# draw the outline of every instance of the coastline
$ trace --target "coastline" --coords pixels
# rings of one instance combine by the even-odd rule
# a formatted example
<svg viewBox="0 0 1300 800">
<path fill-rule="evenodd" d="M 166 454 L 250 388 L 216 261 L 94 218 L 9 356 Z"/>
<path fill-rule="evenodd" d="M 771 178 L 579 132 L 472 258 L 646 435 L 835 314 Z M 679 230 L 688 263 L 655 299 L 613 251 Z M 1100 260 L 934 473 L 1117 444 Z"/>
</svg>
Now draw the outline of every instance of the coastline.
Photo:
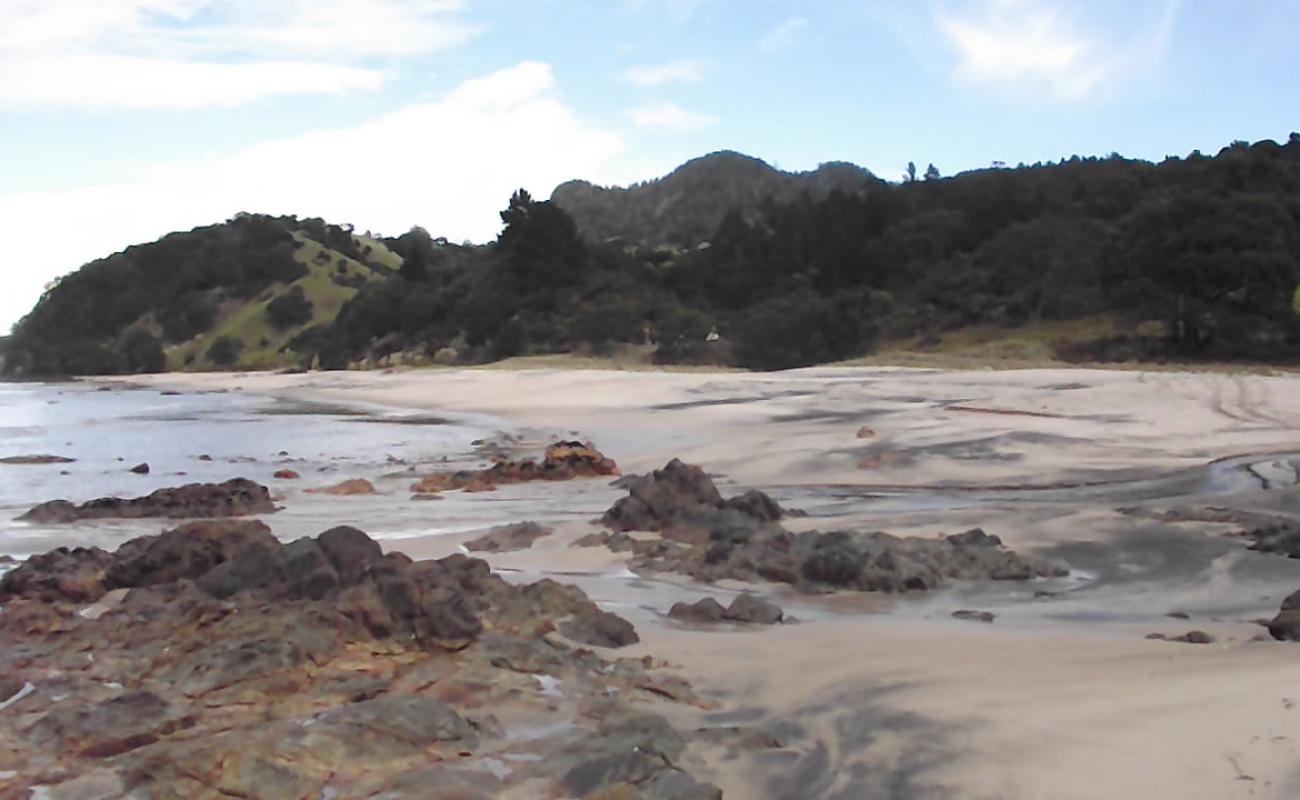
<svg viewBox="0 0 1300 800">
<path fill-rule="evenodd" d="M 1045 501 L 1030 493 L 960 506 L 935 505 L 933 485 L 977 492 L 980 487 L 1089 480 L 1102 483 L 1202 468 L 1231 454 L 1300 450 L 1300 382 L 1286 377 L 1061 370 L 985 373 L 869 368 L 825 368 L 774 374 L 443 370 L 292 375 L 210 374 L 150 376 L 142 385 L 185 391 L 224 389 L 316 402 L 362 403 L 432 412 L 481 412 L 505 419 L 536 440 L 572 431 L 592 440 L 631 473 L 653 469 L 675 455 L 715 472 L 725 495 L 752 487 L 784 489 L 787 497 L 811 502 L 809 518 L 790 521 L 793 530 L 846 526 L 925 536 L 981 525 L 1019 549 L 1061 554 L 1099 565 L 1058 597 L 1039 599 L 1001 587 L 962 588 L 845 609 L 759 585 L 802 621 L 759 631 L 696 630 L 664 618 L 669 601 L 736 591 L 673 579 L 629 578 L 621 555 L 567 545 L 594 525 L 573 518 L 529 550 L 484 556 L 506 576 L 572 581 L 635 624 L 643 640 L 626 652 L 666 658 L 716 710 L 678 708 L 674 724 L 763 722 L 785 732 L 789 748 L 718 763 L 700 754 L 693 770 L 735 796 L 775 796 L 802 785 L 810 796 L 950 796 L 979 798 L 1288 797 L 1300 789 L 1296 765 L 1300 719 L 1294 716 L 1295 645 L 1261 640 L 1251 615 L 1276 607 L 1286 589 L 1300 586 L 1300 563 L 1251 553 L 1219 536 L 1227 527 L 1205 523 L 1179 529 L 1119 515 L 1112 495 Z M 387 540 L 385 546 L 418 557 L 447 555 L 490 522 L 469 531 Z M 1293 513 L 1295 490 L 1260 492 L 1247 477 L 1212 498 Z M 900 497 L 826 497 L 824 487 L 836 484 L 896 487 Z M 1194 626 L 1217 638 L 1208 647 L 1144 640 L 1149 631 L 1177 635 Z M 985 626 L 950 619 L 953 607 L 996 608 L 997 622 Z M 560 484 L 541 488 L 554 506 L 572 506 L 574 488 Z M 528 507 L 528 491 L 502 493 L 520 512 Z M 1190 622 L 1164 617 L 1174 610 L 1192 612 Z M 364 521 L 363 507 L 338 505 Z M 449 513 L 435 502 L 430 517 Z"/>
</svg>

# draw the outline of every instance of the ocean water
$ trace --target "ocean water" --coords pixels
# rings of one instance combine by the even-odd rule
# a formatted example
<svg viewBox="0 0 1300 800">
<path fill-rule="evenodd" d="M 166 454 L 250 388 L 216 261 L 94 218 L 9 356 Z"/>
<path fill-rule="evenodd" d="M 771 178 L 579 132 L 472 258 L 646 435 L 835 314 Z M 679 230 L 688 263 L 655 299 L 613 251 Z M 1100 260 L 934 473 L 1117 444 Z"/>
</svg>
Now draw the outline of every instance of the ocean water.
<svg viewBox="0 0 1300 800">
<path fill-rule="evenodd" d="M 363 406 L 328 406 L 234 392 L 168 394 L 147 388 L 103 391 L 82 383 L 0 383 L 0 457 L 46 453 L 76 459 L 70 464 L 0 465 L 0 552 L 23 556 L 49 546 L 88 544 L 112 545 L 124 535 L 157 530 L 165 521 L 102 522 L 46 527 L 27 525 L 13 519 L 35 504 L 57 498 L 79 502 L 103 496 L 135 497 L 162 487 L 192 482 L 217 482 L 242 476 L 273 487 L 289 507 L 316 503 L 318 521 L 287 526 L 293 531 L 338 519 L 364 522 L 359 511 L 367 509 L 387 526 L 414 536 L 432 526 L 401 491 L 409 480 L 402 471 L 479 465 L 473 442 L 494 436 L 508 427 L 503 421 L 484 416 L 433 414 Z M 386 484 L 385 503 L 377 509 L 375 499 L 357 498 L 352 503 L 302 494 L 303 487 L 328 485 L 355 476 Z M 273 472 L 287 467 L 303 475 L 299 482 L 274 481 Z M 133 474 L 129 469 L 142 461 L 151 465 L 148 475 Z"/>
</svg>

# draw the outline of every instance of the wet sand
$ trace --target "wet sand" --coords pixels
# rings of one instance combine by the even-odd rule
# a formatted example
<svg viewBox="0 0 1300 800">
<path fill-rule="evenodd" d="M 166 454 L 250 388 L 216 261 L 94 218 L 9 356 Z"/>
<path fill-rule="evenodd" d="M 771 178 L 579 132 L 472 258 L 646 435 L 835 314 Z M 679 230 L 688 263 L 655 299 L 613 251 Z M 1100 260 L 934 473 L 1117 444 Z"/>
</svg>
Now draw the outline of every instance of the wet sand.
<svg viewBox="0 0 1300 800">
<path fill-rule="evenodd" d="M 735 798 L 1082 798 L 1295 797 L 1300 790 L 1300 646 L 1270 641 L 1255 619 L 1274 613 L 1282 597 L 1300 586 L 1300 562 L 1247 551 L 1226 524 L 1160 522 L 1118 509 L 1218 506 L 1296 516 L 1300 509 L 1295 463 L 1300 447 L 1300 380 L 1288 377 L 1087 371 L 945 372 L 892 369 L 818 369 L 768 375 L 458 370 L 298 375 L 167 375 L 149 380 L 182 389 L 227 388 L 321 402 L 362 402 L 439 412 L 481 412 L 509 421 L 512 432 L 534 441 L 574 432 L 593 441 L 631 473 L 651 469 L 676 456 L 707 467 L 725 493 L 760 487 L 810 516 L 789 522 L 796 529 L 849 527 L 928 536 L 980 525 L 1016 549 L 1064 561 L 1071 576 L 1026 584 L 974 584 L 906 597 L 807 598 L 762 585 L 800 622 L 763 630 L 690 629 L 663 616 L 671 602 L 711 594 L 726 598 L 742 586 L 702 586 L 674 576 L 636 577 L 626 572 L 624 558 L 602 549 L 568 547 L 619 492 L 599 482 L 506 488 L 488 495 L 454 495 L 425 505 L 417 525 L 395 479 L 385 497 L 310 500 L 295 493 L 272 525 L 279 535 L 333 518 L 387 529 L 387 546 L 421 556 L 451 553 L 476 532 L 499 522 L 537 519 L 558 529 L 528 550 L 485 556 L 503 573 L 525 579 L 546 575 L 573 582 L 635 623 L 644 640 L 634 651 L 668 659 L 714 707 L 680 712 L 683 724 L 759 723 L 786 746 L 725 762 L 695 752 L 701 771 Z M 1145 633 L 1182 634 L 1196 628 L 1217 637 L 1209 646 L 1144 640 Z M 996 612 L 993 625 L 952 620 L 958 607 Z"/>
</svg>

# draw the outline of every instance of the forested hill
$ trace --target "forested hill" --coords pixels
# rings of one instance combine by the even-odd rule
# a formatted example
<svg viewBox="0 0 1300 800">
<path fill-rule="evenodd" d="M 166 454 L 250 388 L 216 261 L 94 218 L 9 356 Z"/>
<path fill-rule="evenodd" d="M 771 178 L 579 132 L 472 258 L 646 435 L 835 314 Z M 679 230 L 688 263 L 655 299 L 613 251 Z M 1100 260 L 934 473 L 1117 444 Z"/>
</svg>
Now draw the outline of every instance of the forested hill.
<svg viewBox="0 0 1300 800">
<path fill-rule="evenodd" d="M 1233 143 L 1211 158 L 1197 153 L 1155 164 L 1112 155 L 887 184 L 844 164 L 793 177 L 732 153 L 704 157 L 655 182 L 619 191 L 563 186 L 552 201 L 537 201 L 522 190 L 510 198 L 499 239 L 485 246 L 457 246 L 417 228 L 395 239 L 376 239 L 318 220 L 242 215 L 225 223 L 167 237 L 86 265 L 51 288 L 5 344 L 4 369 L 11 374 L 115 372 L 294 365 L 332 367 L 391 362 L 478 363 L 526 353 L 633 351 L 662 363 L 713 363 L 765 369 L 800 366 L 862 356 L 880 347 L 939 350 L 978 331 L 1033 341 L 1043 356 L 1062 360 L 1231 359 L 1293 363 L 1300 353 L 1300 134 L 1286 142 Z M 576 194 L 589 200 L 593 214 L 564 200 Z"/>
<path fill-rule="evenodd" d="M 583 236 L 593 241 L 615 240 L 644 246 L 687 247 L 709 239 L 729 210 L 736 210 L 748 221 L 756 221 L 764 204 L 793 202 L 805 193 L 812 199 L 822 199 L 833 190 L 852 193 L 883 187 L 885 183 L 861 167 L 841 162 L 828 162 L 809 172 L 783 172 L 760 160 L 731 151 L 719 151 L 687 162 L 662 178 L 626 187 L 601 188 L 584 181 L 571 181 L 556 187 L 550 199 L 572 216 Z"/>
<path fill-rule="evenodd" d="M 389 280 L 402 260 L 380 241 L 354 235 L 351 230 L 318 220 L 242 214 L 227 222 L 172 234 L 89 263 L 53 284 L 4 344 L 3 367 L 5 373 L 43 375 L 154 372 L 167 369 L 281 365 L 285 360 L 279 349 L 306 327 L 331 322 L 344 304 L 369 282 Z"/>
</svg>

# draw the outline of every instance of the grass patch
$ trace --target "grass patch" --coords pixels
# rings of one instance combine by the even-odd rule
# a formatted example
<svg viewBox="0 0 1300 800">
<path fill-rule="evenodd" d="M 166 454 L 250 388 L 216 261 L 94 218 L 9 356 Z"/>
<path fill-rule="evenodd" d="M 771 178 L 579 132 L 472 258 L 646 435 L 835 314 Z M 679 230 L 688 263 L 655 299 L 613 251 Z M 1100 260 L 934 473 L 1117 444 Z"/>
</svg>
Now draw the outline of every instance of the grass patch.
<svg viewBox="0 0 1300 800">
<path fill-rule="evenodd" d="M 167 350 L 167 368 L 173 370 L 217 368 L 205 355 L 217 337 L 227 336 L 242 342 L 241 354 L 233 369 L 268 369 L 296 364 L 293 355 L 279 352 L 282 347 L 304 329 L 333 320 L 343 305 L 357 293 L 358 288 L 336 284 L 333 276 L 338 275 L 340 259 L 347 275 L 368 281 L 385 279 L 381 273 L 295 232 L 294 237 L 303 244 L 295 251 L 295 259 L 308 270 L 307 274 L 290 284 L 280 284 L 245 303 L 226 308 L 212 329 Z M 311 319 L 302 325 L 282 330 L 275 329 L 268 320 L 266 310 L 270 302 L 294 286 L 300 286 L 313 307 Z"/>
</svg>

